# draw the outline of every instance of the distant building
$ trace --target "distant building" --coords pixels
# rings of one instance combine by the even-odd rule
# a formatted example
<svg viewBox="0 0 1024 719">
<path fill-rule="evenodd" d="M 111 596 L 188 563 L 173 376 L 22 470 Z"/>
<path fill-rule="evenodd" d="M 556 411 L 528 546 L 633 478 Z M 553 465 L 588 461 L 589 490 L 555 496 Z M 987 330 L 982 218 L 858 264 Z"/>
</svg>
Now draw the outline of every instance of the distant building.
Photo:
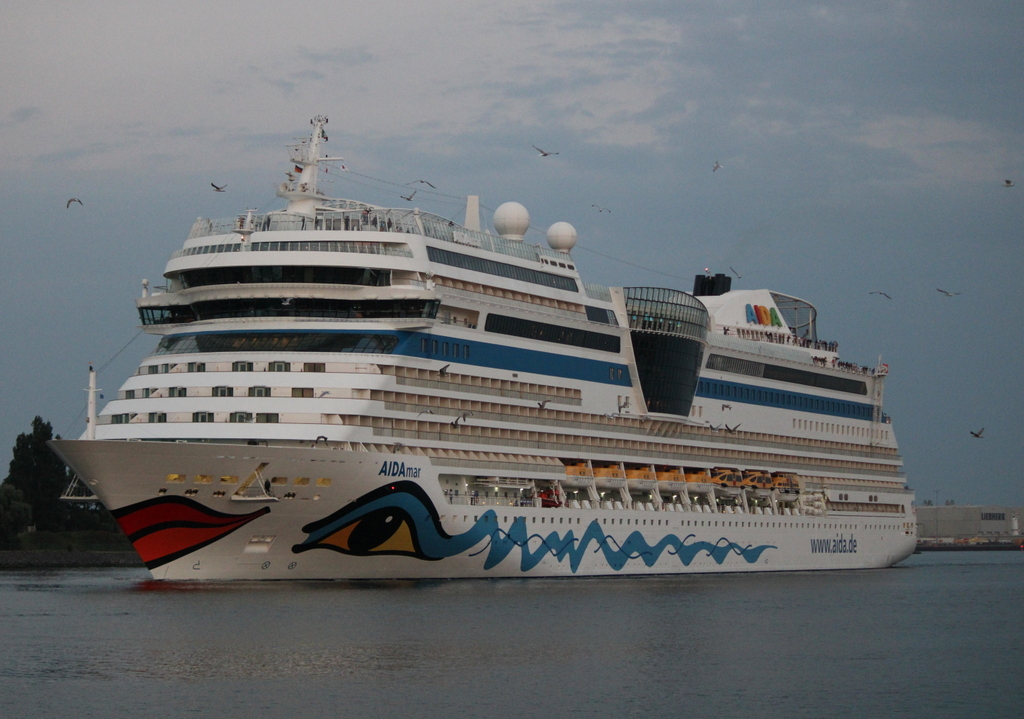
<svg viewBox="0 0 1024 719">
<path fill-rule="evenodd" d="M 970 539 L 997 540 L 1020 536 L 1020 518 L 1024 513 L 1024 507 L 953 505 L 945 506 L 916 506 L 918 537 L 922 539 L 966 540 Z"/>
</svg>

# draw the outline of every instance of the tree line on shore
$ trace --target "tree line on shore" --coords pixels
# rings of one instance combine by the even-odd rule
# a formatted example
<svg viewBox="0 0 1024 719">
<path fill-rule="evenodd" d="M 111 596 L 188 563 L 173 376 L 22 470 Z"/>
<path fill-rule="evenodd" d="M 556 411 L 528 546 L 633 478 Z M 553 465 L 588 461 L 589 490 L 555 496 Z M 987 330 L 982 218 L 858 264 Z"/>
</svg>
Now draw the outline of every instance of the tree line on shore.
<svg viewBox="0 0 1024 719">
<path fill-rule="evenodd" d="M 119 528 L 110 513 L 98 502 L 67 502 L 60 498 L 73 478 L 73 474 L 59 457 L 45 444 L 54 437 L 51 424 L 37 415 L 32 422 L 31 431 L 18 436 L 14 446 L 7 476 L 0 486 L 0 549 L 22 549 L 24 536 L 30 532 L 58 533 L 92 531 L 119 533 Z"/>
</svg>

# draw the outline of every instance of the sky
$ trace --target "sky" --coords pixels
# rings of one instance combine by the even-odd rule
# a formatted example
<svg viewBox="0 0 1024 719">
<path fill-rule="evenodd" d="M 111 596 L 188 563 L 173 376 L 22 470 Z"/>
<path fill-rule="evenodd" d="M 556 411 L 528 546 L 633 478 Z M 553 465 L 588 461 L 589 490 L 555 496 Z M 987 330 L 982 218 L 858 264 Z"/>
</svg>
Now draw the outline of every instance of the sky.
<svg viewBox="0 0 1024 719">
<path fill-rule="evenodd" d="M 148 3 L 7 1 L 0 32 L 0 228 L 0 325 L 5 345 L 0 355 L 0 446 L 10 446 L 38 414 L 66 437 L 83 432 L 88 362 L 100 367 L 99 385 L 110 397 L 156 343 L 140 331 L 134 303 L 145 277 L 156 283 L 196 217 L 226 218 L 250 208 L 279 209 L 273 189 L 288 168 L 284 145 L 307 132 L 314 114 L 329 117 L 327 150 L 349 168 L 322 188 L 335 196 L 404 207 L 405 184 L 423 178 L 415 205 L 462 222 L 465 194 L 479 194 L 485 223 L 502 201 L 521 201 L 532 215 L 530 242 L 541 243 L 552 222 L 569 221 L 580 234 L 573 256 L 585 280 L 611 286 L 664 286 L 690 291 L 697 272 L 734 273 L 734 288 L 771 289 L 808 300 L 818 308 L 818 337 L 839 342 L 841 359 L 863 365 L 889 364 L 885 400 L 917 500 L 1024 505 L 1024 426 L 1019 409 L 1024 392 L 1024 42 L 1024 3 L 982 0 L 618 2 L 259 2 Z M 559 154 L 541 158 L 532 145 Z"/>
</svg>

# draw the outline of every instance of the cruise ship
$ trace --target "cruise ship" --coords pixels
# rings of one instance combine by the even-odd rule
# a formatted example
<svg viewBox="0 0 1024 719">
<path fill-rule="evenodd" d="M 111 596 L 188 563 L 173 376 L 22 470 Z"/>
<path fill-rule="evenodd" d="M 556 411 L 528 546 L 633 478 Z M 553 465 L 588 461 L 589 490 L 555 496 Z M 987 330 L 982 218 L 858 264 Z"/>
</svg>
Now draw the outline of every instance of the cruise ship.
<svg viewBox="0 0 1024 719">
<path fill-rule="evenodd" d="M 325 196 L 317 182 L 336 159 L 324 155 L 326 117 L 316 117 L 310 134 L 288 147 L 287 179 L 276 188 L 285 208 L 219 220 L 199 219 L 166 264 L 160 288 L 144 284 L 137 306 L 142 327 L 159 341 L 99 413 L 92 372 L 87 429 L 81 438 L 50 443 L 87 489 L 110 510 L 156 580 L 544 577 L 850 569 L 888 567 L 912 554 L 917 536 L 912 501 L 890 419 L 882 409 L 887 366 L 867 367 L 841 360 L 836 342 L 819 339 L 814 305 L 777 291 L 733 289 L 726 274 L 698 274 L 691 293 L 663 287 L 606 287 L 584 282 L 571 255 L 578 233 L 565 221 L 546 229 L 546 247 L 524 241 L 531 220 L 525 207 L 510 201 L 494 210 L 490 227 L 481 227 L 479 197 L 467 196 L 464 224 L 408 206 L 396 208 Z"/>
</svg>

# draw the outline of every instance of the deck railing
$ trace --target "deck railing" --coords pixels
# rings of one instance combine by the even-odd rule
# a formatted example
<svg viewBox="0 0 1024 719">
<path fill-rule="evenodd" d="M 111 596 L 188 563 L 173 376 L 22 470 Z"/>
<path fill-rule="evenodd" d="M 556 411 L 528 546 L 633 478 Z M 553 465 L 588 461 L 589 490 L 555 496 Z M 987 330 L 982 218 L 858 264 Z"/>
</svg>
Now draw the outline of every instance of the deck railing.
<svg viewBox="0 0 1024 719">
<path fill-rule="evenodd" d="M 225 235 L 244 230 L 254 232 L 295 231 L 353 231 L 419 234 L 434 239 L 478 248 L 522 259 L 539 262 L 541 257 L 555 258 L 563 262 L 572 260 L 568 254 L 520 241 L 509 240 L 482 232 L 471 230 L 438 215 L 402 208 L 381 208 L 345 200 L 329 202 L 329 211 L 318 212 L 315 218 L 304 215 L 284 213 L 267 213 L 223 219 L 197 218 L 188 235 L 189 240 L 210 236 Z"/>
</svg>

